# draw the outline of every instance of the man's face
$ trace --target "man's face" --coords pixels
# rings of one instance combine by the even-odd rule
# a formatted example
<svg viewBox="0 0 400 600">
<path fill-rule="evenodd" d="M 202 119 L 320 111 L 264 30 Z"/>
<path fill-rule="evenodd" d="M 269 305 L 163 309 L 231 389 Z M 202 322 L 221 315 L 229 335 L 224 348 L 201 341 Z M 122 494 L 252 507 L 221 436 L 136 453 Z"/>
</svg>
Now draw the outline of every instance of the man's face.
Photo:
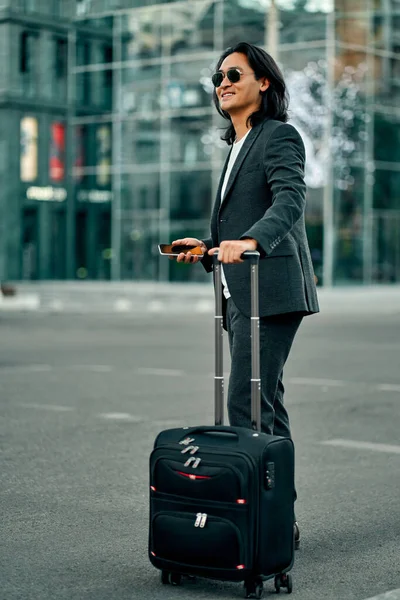
<svg viewBox="0 0 400 600">
<path fill-rule="evenodd" d="M 261 97 L 260 92 L 266 91 L 270 83 L 264 78 L 257 80 L 252 69 L 249 64 L 246 55 L 239 53 L 232 53 L 224 59 L 219 69 L 225 76 L 220 86 L 216 88 L 216 92 L 221 108 L 232 116 L 239 115 L 243 113 L 246 117 L 259 109 L 261 102 Z M 241 76 L 239 81 L 235 83 L 230 82 L 226 74 L 228 70 L 233 68 L 239 69 Z"/>
</svg>

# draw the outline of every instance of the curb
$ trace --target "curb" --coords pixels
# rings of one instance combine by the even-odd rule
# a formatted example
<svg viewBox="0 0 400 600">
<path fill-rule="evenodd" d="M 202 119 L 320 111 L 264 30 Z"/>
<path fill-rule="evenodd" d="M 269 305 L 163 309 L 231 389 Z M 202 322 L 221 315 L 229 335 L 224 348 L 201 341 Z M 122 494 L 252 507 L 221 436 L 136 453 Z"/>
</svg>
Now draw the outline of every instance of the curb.
<svg viewBox="0 0 400 600">
<path fill-rule="evenodd" d="M 85 314 L 95 313 L 140 314 L 209 314 L 215 310 L 212 284 L 183 284 L 148 282 L 137 283 L 107 282 L 46 282 L 42 284 L 29 284 L 23 282 L 14 284 L 18 293 L 12 297 L 4 297 L 0 295 L 0 312 L 80 313 Z M 400 314 L 400 286 L 367 286 L 357 287 L 317 288 L 321 311 L 325 314 Z"/>
</svg>

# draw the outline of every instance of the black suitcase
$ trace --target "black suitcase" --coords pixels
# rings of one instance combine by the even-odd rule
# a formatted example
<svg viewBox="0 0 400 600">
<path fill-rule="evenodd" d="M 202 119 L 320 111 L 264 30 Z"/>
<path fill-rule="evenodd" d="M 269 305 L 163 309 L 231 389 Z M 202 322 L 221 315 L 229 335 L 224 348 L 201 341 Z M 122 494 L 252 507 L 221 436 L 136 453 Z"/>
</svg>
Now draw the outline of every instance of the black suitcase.
<svg viewBox="0 0 400 600">
<path fill-rule="evenodd" d="M 258 252 L 245 252 L 242 257 L 250 259 L 252 304 L 252 429 L 223 426 L 222 296 L 221 287 L 221 268 L 218 258 L 214 259 L 214 269 L 216 296 L 215 337 L 215 426 L 197 426 L 165 430 L 157 436 L 150 459 L 150 512 L 149 557 L 152 564 L 161 570 L 161 583 L 179 585 L 184 575 L 204 577 L 230 581 L 244 581 L 246 598 L 262 598 L 263 581 L 274 577 L 276 592 L 283 586 L 291 594 L 293 581 L 288 571 L 292 568 L 294 559 L 294 448 L 291 439 L 261 433 L 258 296 Z"/>
</svg>

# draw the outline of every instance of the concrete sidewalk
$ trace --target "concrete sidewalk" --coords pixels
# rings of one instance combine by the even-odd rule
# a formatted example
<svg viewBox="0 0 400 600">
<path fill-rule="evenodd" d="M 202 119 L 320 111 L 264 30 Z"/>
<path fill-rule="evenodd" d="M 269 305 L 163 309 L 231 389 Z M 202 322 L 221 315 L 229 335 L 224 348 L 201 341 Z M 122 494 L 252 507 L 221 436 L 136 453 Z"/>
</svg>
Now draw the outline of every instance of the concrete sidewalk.
<svg viewBox="0 0 400 600">
<path fill-rule="evenodd" d="M 55 313 L 59 312 L 80 313 L 107 313 L 111 312 L 124 313 L 212 313 L 214 309 L 213 290 L 211 284 L 193 284 L 146 282 L 82 282 L 67 281 L 63 282 L 13 282 L 18 293 L 13 297 L 0 297 L 0 311 L 37 311 Z M 391 314 L 400 312 L 400 285 L 334 287 L 330 289 L 318 288 L 321 311 L 331 313 L 383 313 Z"/>
</svg>

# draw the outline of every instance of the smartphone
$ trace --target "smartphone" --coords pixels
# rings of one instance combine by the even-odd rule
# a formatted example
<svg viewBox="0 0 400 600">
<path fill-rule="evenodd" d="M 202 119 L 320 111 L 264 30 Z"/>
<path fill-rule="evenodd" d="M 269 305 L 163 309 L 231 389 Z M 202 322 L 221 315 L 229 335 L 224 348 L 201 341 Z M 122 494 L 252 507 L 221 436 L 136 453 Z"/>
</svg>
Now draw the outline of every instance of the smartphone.
<svg viewBox="0 0 400 600">
<path fill-rule="evenodd" d="M 177 256 L 181 253 L 187 254 L 189 251 L 194 255 L 201 257 L 203 257 L 203 253 L 200 246 L 182 245 L 163 244 L 159 244 L 158 246 L 160 254 L 170 256 Z"/>
</svg>

